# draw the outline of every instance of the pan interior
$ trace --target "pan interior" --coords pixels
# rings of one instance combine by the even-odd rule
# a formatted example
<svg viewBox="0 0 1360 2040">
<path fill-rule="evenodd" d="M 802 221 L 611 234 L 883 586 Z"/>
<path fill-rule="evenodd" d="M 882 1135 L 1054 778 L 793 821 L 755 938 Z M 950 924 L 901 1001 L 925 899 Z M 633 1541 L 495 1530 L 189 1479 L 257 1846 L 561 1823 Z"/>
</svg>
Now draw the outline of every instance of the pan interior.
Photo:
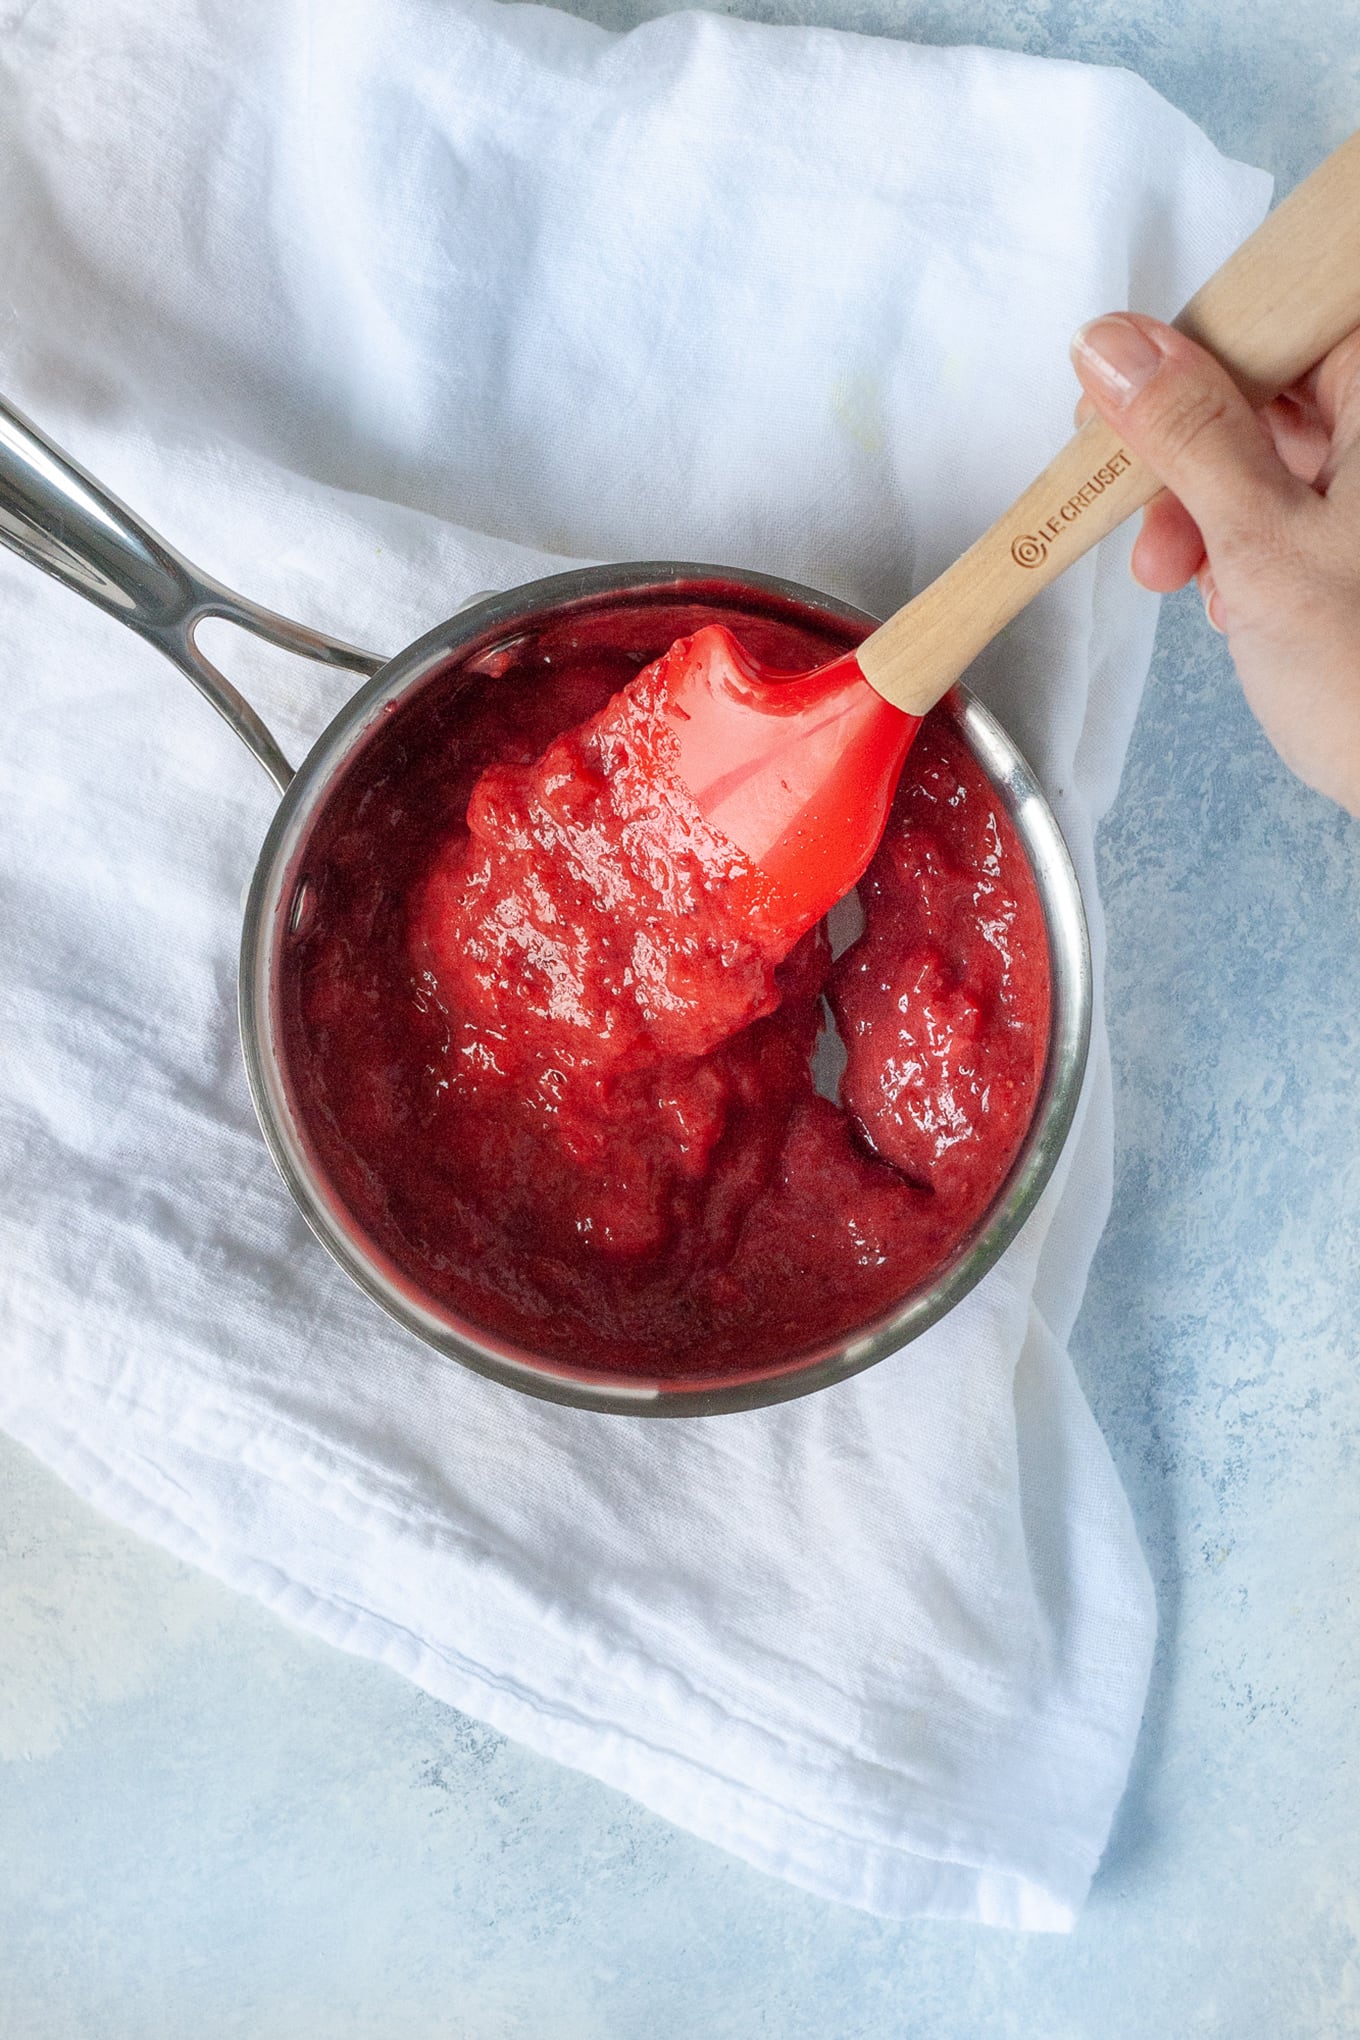
<svg viewBox="0 0 1360 2040">
<path fill-rule="evenodd" d="M 289 944 L 307 936 L 318 910 L 316 851 L 350 790 L 373 777 L 375 746 L 399 764 L 404 741 L 435 697 L 455 720 L 479 696 L 516 685 L 528 658 L 551 661 L 605 639 L 640 665 L 725 605 L 740 608 L 748 630 L 771 633 L 771 647 L 786 647 L 789 631 L 807 633 L 812 659 L 859 640 L 871 620 L 806 590 L 709 569 L 595 570 L 489 600 L 414 645 L 355 697 L 307 759 L 269 834 L 252 891 L 243 946 L 242 1014 L 248 1071 L 270 1149 L 311 1225 L 352 1276 L 393 1315 L 442 1353 L 531 1392 L 593 1408 L 685 1414 L 749 1407 L 820 1386 L 880 1357 L 932 1322 L 990 1266 L 1037 1196 L 1070 1120 L 1084 1047 L 1087 978 L 1079 897 L 1058 831 L 1022 761 L 991 719 L 960 691 L 947 708 L 1015 822 L 1038 881 L 1051 953 L 1054 1000 L 1049 1060 L 1031 1132 L 985 1219 L 925 1284 L 837 1337 L 786 1350 L 718 1379 L 681 1371 L 651 1378 L 573 1363 L 440 1302 L 360 1220 L 305 1109 L 289 1066 L 283 1008 Z M 823 1088 L 835 1091 L 835 1053 L 823 1043 Z"/>
</svg>

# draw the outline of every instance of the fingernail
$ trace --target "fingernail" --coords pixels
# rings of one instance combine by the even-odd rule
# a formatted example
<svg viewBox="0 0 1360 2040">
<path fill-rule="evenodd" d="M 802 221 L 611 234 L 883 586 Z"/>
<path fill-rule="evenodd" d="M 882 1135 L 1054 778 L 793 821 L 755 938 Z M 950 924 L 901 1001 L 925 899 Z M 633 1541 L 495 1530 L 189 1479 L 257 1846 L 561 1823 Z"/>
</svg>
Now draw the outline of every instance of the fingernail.
<svg viewBox="0 0 1360 2040">
<path fill-rule="evenodd" d="M 1222 599 L 1208 571 L 1201 573 L 1199 587 L 1207 619 L 1214 630 L 1223 635 L 1227 634 L 1226 614 Z"/>
<path fill-rule="evenodd" d="M 1127 404 L 1146 384 L 1161 365 L 1164 357 L 1156 346 L 1136 324 L 1121 315 L 1107 315 L 1081 326 L 1071 342 L 1073 357 L 1092 372 L 1119 405 Z"/>
</svg>

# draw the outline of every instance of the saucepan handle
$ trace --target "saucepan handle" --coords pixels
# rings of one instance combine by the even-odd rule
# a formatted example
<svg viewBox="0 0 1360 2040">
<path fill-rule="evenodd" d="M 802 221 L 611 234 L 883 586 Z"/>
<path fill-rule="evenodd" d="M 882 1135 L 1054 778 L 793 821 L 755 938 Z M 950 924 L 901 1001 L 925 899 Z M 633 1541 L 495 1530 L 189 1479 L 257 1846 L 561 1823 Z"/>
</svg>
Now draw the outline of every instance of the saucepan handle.
<svg viewBox="0 0 1360 2040">
<path fill-rule="evenodd" d="M 368 676 L 381 669 L 383 658 L 310 629 L 248 601 L 195 569 L 10 405 L 0 398 L 0 541 L 132 629 L 162 652 L 197 686 L 259 760 L 282 792 L 292 779 L 292 767 L 259 715 L 198 648 L 193 632 L 205 616 L 221 617 L 295 653 Z"/>
</svg>

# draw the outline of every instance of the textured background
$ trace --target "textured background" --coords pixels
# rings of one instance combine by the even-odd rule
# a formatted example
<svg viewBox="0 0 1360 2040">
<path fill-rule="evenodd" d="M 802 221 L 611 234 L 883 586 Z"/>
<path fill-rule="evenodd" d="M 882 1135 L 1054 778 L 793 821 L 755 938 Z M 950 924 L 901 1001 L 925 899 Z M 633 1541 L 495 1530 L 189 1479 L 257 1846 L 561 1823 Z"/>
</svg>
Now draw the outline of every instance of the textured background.
<svg viewBox="0 0 1360 2040">
<path fill-rule="evenodd" d="M 1118 1119 L 1116 1204 L 1076 1340 L 1085 1383 L 1131 1495 L 1159 1591 L 1162 1638 L 1136 1771 L 1088 1910 L 1070 1942 L 872 1920 L 766 1880 L 592 1782 L 534 1758 L 372 1666 L 327 1650 L 102 1521 L 10 1442 L 0 1439 L 0 2035 L 15 2040 L 757 2040 L 1143 2039 L 1150 2035 L 1316 2040 L 1360 2034 L 1357 1531 L 1360 1527 L 1360 1047 L 1360 828 L 1289 781 L 1242 706 L 1228 660 L 1189 596 L 1165 605 L 1158 654 L 1120 800 L 1102 835 Z M 731 11 L 942 43 L 977 42 L 1135 68 L 1230 152 L 1271 169 L 1286 190 L 1353 127 L 1360 102 L 1360 7 L 1350 0 L 1065 0 L 755 0 Z M 618 29 L 666 9 L 625 0 L 582 0 L 577 10 Z"/>
</svg>

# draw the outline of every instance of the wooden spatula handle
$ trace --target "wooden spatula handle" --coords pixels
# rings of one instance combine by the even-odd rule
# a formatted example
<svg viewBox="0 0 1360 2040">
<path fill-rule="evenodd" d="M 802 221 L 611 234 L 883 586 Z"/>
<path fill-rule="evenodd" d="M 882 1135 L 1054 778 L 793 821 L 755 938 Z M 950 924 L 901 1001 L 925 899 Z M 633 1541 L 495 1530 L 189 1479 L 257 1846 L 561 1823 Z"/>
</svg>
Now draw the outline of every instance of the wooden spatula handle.
<svg viewBox="0 0 1360 2040">
<path fill-rule="evenodd" d="M 914 714 L 925 714 L 992 639 L 1037 593 L 1158 491 L 1158 481 L 1101 419 L 1091 419 L 1002 517 L 954 565 L 864 642 L 856 656 L 867 678 L 888 700 Z M 1360 322 L 1360 139 L 1359 133 L 1342 145 L 1284 201 L 1184 307 L 1175 324 L 1218 356 L 1254 404 L 1263 404 L 1307 371 Z"/>
</svg>

